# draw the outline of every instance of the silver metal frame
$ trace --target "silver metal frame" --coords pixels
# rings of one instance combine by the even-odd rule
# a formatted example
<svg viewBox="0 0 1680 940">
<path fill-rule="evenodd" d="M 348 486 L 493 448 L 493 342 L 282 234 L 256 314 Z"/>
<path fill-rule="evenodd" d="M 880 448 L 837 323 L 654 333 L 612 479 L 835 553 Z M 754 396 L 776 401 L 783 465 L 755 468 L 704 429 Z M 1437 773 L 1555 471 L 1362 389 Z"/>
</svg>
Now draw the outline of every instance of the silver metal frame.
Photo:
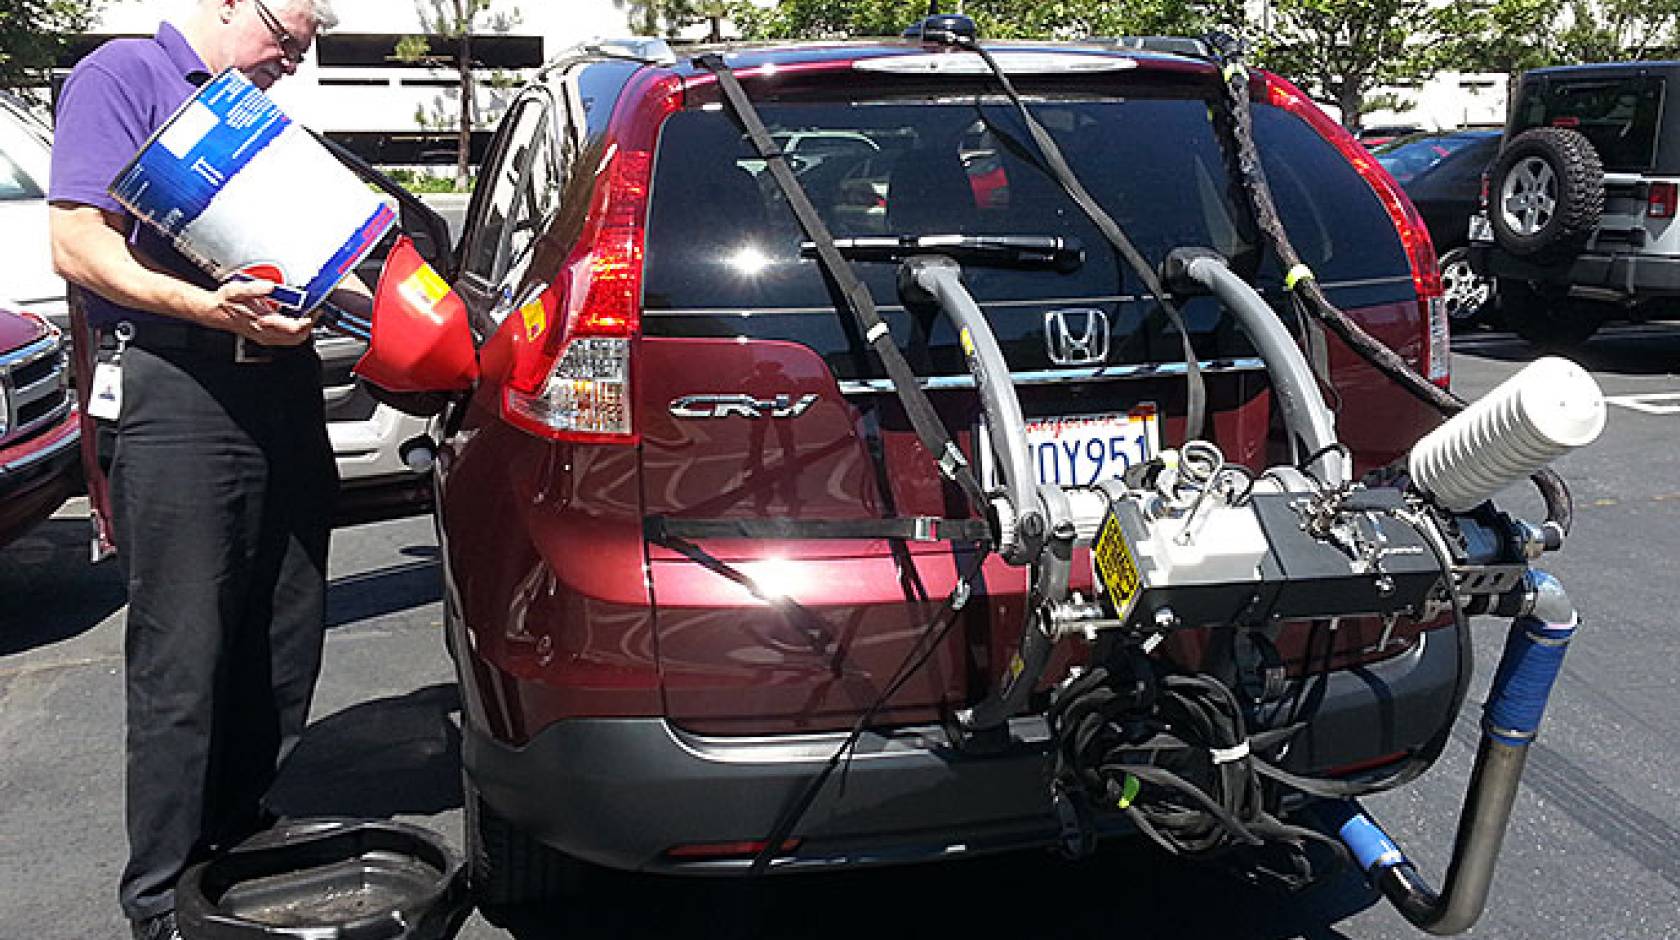
<svg viewBox="0 0 1680 940">
<path fill-rule="evenodd" d="M 1186 369 L 1184 362 L 1169 362 L 1102 366 L 1086 368 L 1009 372 L 1011 383 L 1017 387 L 1128 380 L 1159 376 L 1180 376 Z M 1265 371 L 1265 362 L 1256 356 L 1224 360 L 1201 360 L 1198 365 L 1203 373 L 1237 373 Z M 843 395 L 893 394 L 892 384 L 888 379 L 840 380 L 838 386 Z M 932 390 L 972 389 L 975 383 L 972 374 L 920 377 L 917 382 L 922 388 Z"/>
</svg>

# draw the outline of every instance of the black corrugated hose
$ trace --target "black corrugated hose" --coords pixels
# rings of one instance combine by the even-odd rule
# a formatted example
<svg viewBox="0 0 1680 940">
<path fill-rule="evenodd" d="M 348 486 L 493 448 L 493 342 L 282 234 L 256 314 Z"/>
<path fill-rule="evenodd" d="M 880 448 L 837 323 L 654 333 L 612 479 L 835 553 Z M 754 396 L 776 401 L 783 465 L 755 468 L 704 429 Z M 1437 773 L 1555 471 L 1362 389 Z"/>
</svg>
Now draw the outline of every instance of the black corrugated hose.
<svg viewBox="0 0 1680 940">
<path fill-rule="evenodd" d="M 1291 271 L 1301 264 L 1300 256 L 1291 243 L 1279 215 L 1253 139 L 1249 76 L 1243 65 L 1244 43 L 1226 33 L 1211 33 L 1204 37 L 1216 63 L 1222 66 L 1224 120 L 1215 122 L 1231 163 L 1232 176 L 1248 203 L 1263 237 L 1284 271 Z M 1439 388 L 1414 370 L 1403 358 L 1363 329 L 1330 301 L 1314 278 L 1306 277 L 1293 281 L 1292 292 L 1312 314 L 1362 358 L 1414 396 L 1449 417 L 1465 409 L 1467 403 L 1449 391 Z M 1567 534 L 1572 524 L 1572 499 L 1566 484 L 1556 472 L 1545 467 L 1531 477 L 1547 506 L 1547 519 Z"/>
</svg>

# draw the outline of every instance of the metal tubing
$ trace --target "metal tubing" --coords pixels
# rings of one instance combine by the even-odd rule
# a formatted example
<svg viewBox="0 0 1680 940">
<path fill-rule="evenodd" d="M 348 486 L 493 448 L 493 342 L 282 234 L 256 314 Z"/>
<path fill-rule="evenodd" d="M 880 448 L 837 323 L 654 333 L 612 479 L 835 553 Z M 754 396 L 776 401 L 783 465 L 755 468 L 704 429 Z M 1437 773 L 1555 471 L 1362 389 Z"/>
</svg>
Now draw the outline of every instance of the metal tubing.
<svg viewBox="0 0 1680 940">
<path fill-rule="evenodd" d="M 1408 921 L 1428 933 L 1445 936 L 1460 933 L 1473 926 L 1484 909 L 1527 756 L 1527 747 L 1505 744 L 1484 735 L 1480 745 L 1461 814 L 1455 846 L 1442 891 L 1437 893 L 1406 859 L 1380 868 L 1372 877 L 1375 884 Z"/>
<path fill-rule="evenodd" d="M 907 259 L 902 268 L 910 281 L 906 286 L 936 302 L 957 328 L 965 357 L 974 379 L 986 417 L 990 443 L 999 460 L 1007 496 L 1015 512 L 1020 533 L 1018 557 L 1005 557 L 1011 564 L 1027 564 L 1035 561 L 1046 525 L 1024 436 L 1025 423 L 1016 391 L 1008 379 L 1010 369 L 980 308 L 960 281 L 962 270 L 958 263 L 942 256 L 928 255 Z"/>
<path fill-rule="evenodd" d="M 1320 481 L 1335 484 L 1347 481 L 1349 471 L 1344 456 L 1333 448 L 1337 442 L 1333 417 L 1320 392 L 1317 380 L 1300 349 L 1275 312 L 1253 288 L 1231 271 L 1222 258 L 1211 255 L 1192 256 L 1184 263 L 1183 275 L 1211 291 L 1235 316 L 1260 353 L 1270 377 L 1286 426 L 1294 439 L 1306 448 L 1306 455 L 1318 454 L 1313 463 Z"/>
<path fill-rule="evenodd" d="M 1017 538 L 1003 548 L 1006 562 L 1031 566 L 1032 586 L 1020 646 L 997 687 L 971 709 L 958 710 L 955 717 L 962 728 L 975 732 L 1000 727 L 1024 706 L 1048 664 L 1056 642 L 1045 621 L 1048 607 L 1065 599 L 1073 543 L 1077 530 L 1070 501 L 1059 491 L 1040 493 L 1025 444 L 1024 421 L 1007 362 L 983 313 L 961 282 L 961 265 L 937 254 L 909 258 L 900 266 L 900 293 L 909 301 L 936 302 L 958 329 L 963 351 L 980 396 L 993 447 L 1002 468 L 1007 501 L 1014 514 Z"/>
<path fill-rule="evenodd" d="M 1530 569 L 1526 581 L 1532 587 L 1533 601 L 1527 613 L 1545 624 L 1573 623 L 1577 615 L 1572 603 L 1556 578 L 1544 572 Z"/>
<path fill-rule="evenodd" d="M 1534 613 L 1515 618 L 1484 712 L 1483 733 L 1461 812 L 1453 853 L 1442 891 L 1434 891 L 1409 860 L 1353 800 L 1325 806 L 1326 817 L 1373 883 L 1414 926 L 1436 935 L 1452 935 L 1471 928 L 1484 909 L 1526 759 L 1566 649 L 1576 627 L 1576 612 L 1554 577 L 1534 570 L 1530 575 L 1536 598 Z"/>
<path fill-rule="evenodd" d="M 1057 640 L 1045 625 L 1044 607 L 1033 607 L 1026 616 L 1020 647 L 997 687 L 973 707 L 958 710 L 953 714 L 959 727 L 970 732 L 999 728 L 1024 707 L 1047 666 Z"/>
</svg>

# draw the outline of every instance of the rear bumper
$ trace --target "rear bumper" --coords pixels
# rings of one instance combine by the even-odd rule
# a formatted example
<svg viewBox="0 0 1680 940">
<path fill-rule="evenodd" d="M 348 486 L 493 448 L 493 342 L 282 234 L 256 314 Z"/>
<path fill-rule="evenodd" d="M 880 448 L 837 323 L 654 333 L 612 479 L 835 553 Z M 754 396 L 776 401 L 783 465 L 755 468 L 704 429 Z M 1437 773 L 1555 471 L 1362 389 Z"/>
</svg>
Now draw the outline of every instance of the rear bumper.
<svg viewBox="0 0 1680 940">
<path fill-rule="evenodd" d="M 503 817 L 550 845 L 576 857 L 613 868 L 698 874 L 744 873 L 746 859 L 696 862 L 667 857 L 672 846 L 764 839 L 785 807 L 842 742 L 843 733 L 753 738 L 696 736 L 657 718 L 572 719 L 549 726 L 520 748 L 499 743 L 468 722 L 464 737 L 464 760 L 484 798 Z M 793 834 L 803 841 L 777 869 L 814 869 L 913 862 L 1051 844 L 1058 833 L 1048 803 L 1047 727 L 1041 718 L 1020 718 L 1011 723 L 1011 746 L 998 753 L 979 755 L 954 750 L 936 725 L 863 736 L 848 772 L 832 776 Z M 1319 713 L 1291 750 L 1288 767 L 1305 772 L 1358 764 L 1423 743 L 1448 719 L 1459 662 L 1450 627 L 1429 633 L 1412 650 L 1384 663 L 1331 675 Z"/>
<path fill-rule="evenodd" d="M 1584 253 L 1567 262 L 1540 264 L 1515 257 L 1486 242 L 1470 244 L 1469 255 L 1472 269 L 1481 274 L 1565 286 L 1590 287 L 1614 291 L 1631 297 L 1659 294 L 1680 294 L 1680 256 L 1625 253 Z"/>
</svg>

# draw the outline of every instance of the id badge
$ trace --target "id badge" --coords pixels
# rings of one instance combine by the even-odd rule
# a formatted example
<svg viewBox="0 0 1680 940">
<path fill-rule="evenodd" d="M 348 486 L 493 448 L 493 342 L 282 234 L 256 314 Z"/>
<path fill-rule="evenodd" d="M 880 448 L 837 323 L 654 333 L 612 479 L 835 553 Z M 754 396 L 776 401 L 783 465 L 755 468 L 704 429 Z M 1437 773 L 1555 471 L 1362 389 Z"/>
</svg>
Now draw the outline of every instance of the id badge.
<svg viewBox="0 0 1680 940">
<path fill-rule="evenodd" d="M 91 385 L 87 413 L 93 418 L 106 421 L 117 421 L 120 415 L 122 402 L 122 374 L 120 365 L 113 362 L 106 362 L 96 365 Z"/>
</svg>

